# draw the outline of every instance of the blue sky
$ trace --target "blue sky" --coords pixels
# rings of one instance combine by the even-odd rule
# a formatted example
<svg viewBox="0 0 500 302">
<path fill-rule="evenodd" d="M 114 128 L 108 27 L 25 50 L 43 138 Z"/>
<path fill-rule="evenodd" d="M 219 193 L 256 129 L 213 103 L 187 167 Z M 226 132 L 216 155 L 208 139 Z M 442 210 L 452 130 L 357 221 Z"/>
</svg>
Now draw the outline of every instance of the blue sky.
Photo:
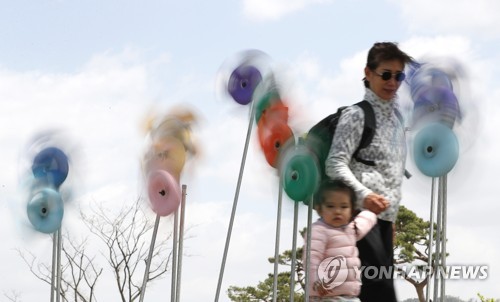
<svg viewBox="0 0 500 302">
<path fill-rule="evenodd" d="M 427 56 L 452 57 L 460 61 L 467 73 L 462 100 L 466 114 L 463 123 L 455 129 L 462 146 L 459 162 L 449 177 L 449 264 L 489 264 L 491 275 L 484 281 L 449 281 L 447 293 L 468 299 L 480 292 L 487 296 L 500 297 L 497 285 L 500 277 L 494 273 L 500 265 L 498 254 L 500 246 L 496 233 L 500 226 L 496 214 L 500 207 L 497 202 L 498 144 L 497 139 L 500 87 L 498 79 L 500 22 L 495 14 L 500 8 L 494 0 L 462 1 L 339 1 L 317 0 L 161 1 L 2 1 L 0 13 L 0 156 L 3 160 L 0 178 L 1 220 L 6 221 L 0 233 L 4 240 L 0 252 L 5 264 L 0 267 L 1 272 L 14 272 L 11 276 L 2 273 L 1 292 L 19 291 L 25 301 L 37 301 L 48 289 L 31 275 L 14 250 L 21 247 L 36 250 L 41 258 L 49 256 L 50 239 L 32 234 L 23 211 L 24 202 L 18 181 L 26 145 L 34 134 L 47 129 L 63 129 L 69 139 L 66 143 L 76 160 L 67 190 L 74 192 L 64 220 L 68 233 L 75 232 L 78 224 L 76 205 L 86 206 L 93 201 L 114 205 L 133 201 L 141 191 L 139 159 L 145 141 L 139 125 L 148 109 L 154 105 L 164 110 L 179 104 L 187 104 L 200 115 L 200 121 L 194 132 L 202 148 L 202 156 L 183 177 L 189 192 L 186 223 L 191 226 L 191 238 L 186 244 L 188 256 L 184 260 L 182 301 L 212 300 L 214 296 L 248 120 L 248 108 L 235 104 L 221 93 L 219 82 L 230 58 L 244 49 L 258 49 L 267 53 L 284 86 L 291 113 L 291 124 L 297 133 L 303 133 L 315 122 L 341 105 L 357 102 L 363 95 L 361 79 L 367 51 L 375 41 L 397 41 L 404 50 L 417 59 Z M 266 163 L 253 135 L 224 278 L 224 291 L 230 285 L 254 285 L 273 270 L 266 258 L 273 255 L 277 189 L 275 173 Z M 405 183 L 403 204 L 428 219 L 430 180 L 418 173 L 409 155 L 408 166 L 416 176 Z M 285 249 L 291 247 L 292 203 L 285 199 L 281 246 Z M 148 290 L 146 298 L 155 301 L 170 294 L 168 278 L 157 282 Z M 400 299 L 416 296 L 412 287 L 401 281 L 397 283 Z M 113 291 L 103 285 L 98 292 L 109 301 L 113 301 Z M 169 232 L 170 219 L 164 218 L 161 232 Z M 302 227 L 306 223 L 302 207 Z M 399 95 L 404 102 L 404 87 Z"/>
<path fill-rule="evenodd" d="M 386 16 L 395 15 L 397 7 L 384 3 L 353 1 L 346 3 L 327 4 L 306 5 L 298 1 L 304 8 L 283 16 L 262 16 L 244 14 L 245 2 L 228 1 L 212 4 L 202 1 L 187 1 L 183 3 L 168 1 L 146 1 L 140 5 L 135 1 L 62 1 L 23 2 L 5 4 L 2 13 L 2 39 L 5 45 L 2 49 L 3 65 L 27 69 L 42 68 L 50 70 L 73 70 L 89 59 L 90 55 L 107 50 L 118 51 L 127 46 L 138 47 L 153 55 L 167 51 L 176 57 L 176 61 L 193 62 L 198 70 L 206 70 L 209 64 L 219 64 L 206 59 L 218 56 L 226 58 L 225 49 L 230 53 L 247 48 L 264 48 L 272 55 L 279 53 L 285 60 L 294 57 L 305 49 L 309 49 L 325 56 L 335 57 L 346 53 L 345 42 L 351 47 L 364 47 L 362 40 L 353 37 L 367 35 L 365 25 L 369 26 L 371 39 L 376 40 L 384 38 L 395 40 L 402 36 L 404 28 L 392 18 L 380 18 L 371 13 L 372 9 L 380 9 L 387 12 Z M 345 15 L 346 11 L 354 11 L 361 5 L 367 7 L 355 14 Z"/>
</svg>

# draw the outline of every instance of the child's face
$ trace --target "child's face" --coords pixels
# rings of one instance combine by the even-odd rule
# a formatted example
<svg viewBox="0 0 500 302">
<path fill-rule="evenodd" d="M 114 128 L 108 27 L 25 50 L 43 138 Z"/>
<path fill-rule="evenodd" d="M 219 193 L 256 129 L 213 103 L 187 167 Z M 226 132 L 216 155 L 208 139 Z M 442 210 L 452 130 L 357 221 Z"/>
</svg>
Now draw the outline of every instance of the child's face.
<svg viewBox="0 0 500 302">
<path fill-rule="evenodd" d="M 343 225 L 348 224 L 352 216 L 352 208 L 350 200 L 350 196 L 347 192 L 339 191 L 328 191 L 328 190 L 323 193 L 323 201 L 319 207 L 318 213 L 322 218 L 324 222 L 334 227 L 339 227 Z"/>
</svg>

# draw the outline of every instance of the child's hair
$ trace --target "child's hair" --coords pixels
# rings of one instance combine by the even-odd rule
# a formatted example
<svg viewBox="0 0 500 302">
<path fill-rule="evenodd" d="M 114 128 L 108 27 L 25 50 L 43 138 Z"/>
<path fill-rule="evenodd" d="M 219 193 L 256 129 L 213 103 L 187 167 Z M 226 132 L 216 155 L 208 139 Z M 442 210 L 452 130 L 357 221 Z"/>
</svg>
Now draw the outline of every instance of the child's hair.
<svg viewBox="0 0 500 302">
<path fill-rule="evenodd" d="M 351 187 L 342 181 L 338 179 L 333 180 L 327 179 L 321 183 L 318 189 L 315 200 L 315 205 L 320 206 L 324 201 L 324 191 L 331 191 L 344 192 L 348 193 L 351 204 L 352 209 L 354 213 L 355 208 L 356 194 L 352 187 Z"/>
</svg>

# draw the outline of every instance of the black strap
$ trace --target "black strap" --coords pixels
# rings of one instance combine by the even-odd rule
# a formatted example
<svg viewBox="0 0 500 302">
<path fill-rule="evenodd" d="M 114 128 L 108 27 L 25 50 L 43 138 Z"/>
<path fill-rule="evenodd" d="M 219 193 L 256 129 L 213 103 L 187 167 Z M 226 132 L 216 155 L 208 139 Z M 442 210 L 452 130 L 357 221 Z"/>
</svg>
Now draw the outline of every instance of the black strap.
<svg viewBox="0 0 500 302">
<path fill-rule="evenodd" d="M 362 149 L 367 147 L 371 142 L 375 134 L 376 123 L 375 120 L 375 114 L 372 105 L 368 101 L 364 100 L 355 104 L 355 105 L 359 106 L 364 112 L 364 124 L 363 133 L 359 144 L 357 148 L 353 154 L 353 158 L 357 161 L 366 165 L 371 166 L 375 166 L 375 162 L 370 160 L 365 160 L 359 157 L 359 151 Z"/>
<path fill-rule="evenodd" d="M 375 162 L 370 160 L 366 160 L 359 157 L 359 151 L 362 149 L 367 147 L 371 142 L 375 134 L 376 124 L 375 114 L 372 105 L 368 101 L 364 100 L 354 104 L 361 108 L 364 112 L 364 125 L 362 137 L 359 144 L 357 148 L 353 154 L 353 158 L 357 161 L 366 165 L 371 166 L 376 166 Z M 397 118 L 400 122 L 404 129 L 404 120 L 399 110 L 394 108 L 394 112 Z M 410 172 L 405 169 L 404 176 L 408 179 L 412 176 Z"/>
</svg>

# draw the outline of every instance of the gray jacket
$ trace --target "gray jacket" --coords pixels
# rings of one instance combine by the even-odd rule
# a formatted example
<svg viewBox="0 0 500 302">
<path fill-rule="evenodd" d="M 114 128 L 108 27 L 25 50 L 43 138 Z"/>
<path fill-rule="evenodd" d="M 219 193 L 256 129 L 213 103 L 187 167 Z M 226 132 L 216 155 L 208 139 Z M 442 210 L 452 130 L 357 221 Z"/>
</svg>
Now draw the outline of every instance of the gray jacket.
<svg viewBox="0 0 500 302">
<path fill-rule="evenodd" d="M 404 127 L 394 112 L 397 105 L 396 100 L 384 101 L 377 97 L 370 89 L 366 89 L 364 100 L 369 101 L 374 110 L 376 122 L 375 134 L 370 145 L 359 151 L 359 157 L 365 160 L 375 161 L 376 166 L 368 166 L 353 159 L 352 155 L 360 142 L 364 126 L 364 112 L 359 106 L 350 106 L 343 111 L 339 120 L 328 156 L 325 164 L 326 174 L 333 179 L 340 179 L 355 189 L 357 196 L 357 207 L 362 209 L 362 202 L 365 197 L 372 192 L 383 196 L 389 201 L 390 205 L 386 210 L 377 216 L 381 219 L 394 222 L 396 218 L 401 198 L 401 190 L 407 152 Z"/>
</svg>

